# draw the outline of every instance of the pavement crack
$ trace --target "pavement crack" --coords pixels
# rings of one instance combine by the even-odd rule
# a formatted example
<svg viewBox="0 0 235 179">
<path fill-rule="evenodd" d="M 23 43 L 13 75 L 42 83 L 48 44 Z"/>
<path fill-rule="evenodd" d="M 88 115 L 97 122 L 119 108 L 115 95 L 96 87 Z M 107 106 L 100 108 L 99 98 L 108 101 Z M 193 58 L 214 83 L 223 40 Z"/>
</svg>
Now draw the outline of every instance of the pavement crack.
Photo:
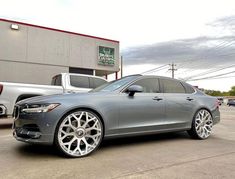
<svg viewBox="0 0 235 179">
<path fill-rule="evenodd" d="M 199 161 L 201 161 L 213 158 L 224 156 L 228 155 L 235 154 L 235 152 L 228 152 L 230 153 L 225 153 L 212 156 L 196 159 L 188 161 L 180 162 L 168 165 L 157 167 L 145 170 L 134 172 L 130 173 L 115 177 L 111 178 L 114 179 L 121 178 L 130 176 L 135 174 L 139 174 L 155 170 L 159 170 L 172 167 L 176 166 L 185 165 L 183 164 L 193 163 Z"/>
</svg>

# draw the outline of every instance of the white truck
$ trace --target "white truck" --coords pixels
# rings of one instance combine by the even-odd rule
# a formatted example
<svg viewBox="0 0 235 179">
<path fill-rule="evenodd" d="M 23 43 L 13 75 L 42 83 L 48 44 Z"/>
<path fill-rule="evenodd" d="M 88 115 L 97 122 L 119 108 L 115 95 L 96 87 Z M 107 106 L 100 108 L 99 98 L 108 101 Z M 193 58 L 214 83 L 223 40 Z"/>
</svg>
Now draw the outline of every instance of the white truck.
<svg viewBox="0 0 235 179">
<path fill-rule="evenodd" d="M 104 78 L 98 77 L 97 76 L 85 75 L 69 73 L 62 73 L 53 77 L 52 80 L 51 85 L 40 85 L 32 84 L 16 83 L 4 82 L 0 82 L 0 117 L 7 116 L 11 116 L 13 113 L 15 103 L 16 103 L 21 100 L 32 97 L 44 95 L 59 94 L 64 93 L 68 93 L 87 92 L 92 89 L 97 87 L 107 82 Z"/>
</svg>

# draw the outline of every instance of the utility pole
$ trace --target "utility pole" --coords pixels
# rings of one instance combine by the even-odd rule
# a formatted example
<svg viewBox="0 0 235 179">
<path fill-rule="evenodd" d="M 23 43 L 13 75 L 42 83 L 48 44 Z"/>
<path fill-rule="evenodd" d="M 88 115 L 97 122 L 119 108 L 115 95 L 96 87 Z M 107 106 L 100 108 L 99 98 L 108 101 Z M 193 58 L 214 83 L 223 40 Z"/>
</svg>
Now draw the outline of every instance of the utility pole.
<svg viewBox="0 0 235 179">
<path fill-rule="evenodd" d="M 174 78 L 174 72 L 178 69 L 174 68 L 176 67 L 176 64 L 172 63 L 173 64 L 169 64 L 170 68 L 169 70 L 172 71 L 172 78 Z"/>
<path fill-rule="evenodd" d="M 123 76 L 123 56 L 121 56 L 121 79 Z"/>
</svg>

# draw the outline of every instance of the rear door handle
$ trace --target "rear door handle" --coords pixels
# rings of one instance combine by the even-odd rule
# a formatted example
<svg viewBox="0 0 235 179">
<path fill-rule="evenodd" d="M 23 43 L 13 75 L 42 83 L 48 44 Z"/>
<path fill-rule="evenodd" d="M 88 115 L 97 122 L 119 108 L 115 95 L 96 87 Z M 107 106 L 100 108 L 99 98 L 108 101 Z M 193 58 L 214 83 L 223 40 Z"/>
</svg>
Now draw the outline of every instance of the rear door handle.
<svg viewBox="0 0 235 179">
<path fill-rule="evenodd" d="M 186 100 L 191 101 L 195 100 L 194 99 L 189 97 L 188 96 Z"/>
<path fill-rule="evenodd" d="M 158 96 L 154 97 L 153 96 L 153 100 L 156 100 L 159 101 L 164 99 L 158 97 Z"/>
</svg>

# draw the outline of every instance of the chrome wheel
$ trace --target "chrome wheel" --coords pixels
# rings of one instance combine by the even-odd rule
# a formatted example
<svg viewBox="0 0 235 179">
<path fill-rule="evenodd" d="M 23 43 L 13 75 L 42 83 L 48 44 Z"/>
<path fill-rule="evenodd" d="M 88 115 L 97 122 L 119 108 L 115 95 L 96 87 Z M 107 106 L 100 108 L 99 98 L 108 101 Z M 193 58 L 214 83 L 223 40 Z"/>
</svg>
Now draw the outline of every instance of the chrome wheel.
<svg viewBox="0 0 235 179">
<path fill-rule="evenodd" d="M 57 141 L 60 147 L 64 153 L 70 156 L 74 157 L 78 157 L 87 155 L 96 149 L 100 143 L 102 139 L 103 132 L 103 128 L 100 120 L 96 115 L 89 111 L 77 111 L 70 114 L 63 119 L 59 126 L 57 134 Z"/>
<path fill-rule="evenodd" d="M 199 138 L 204 139 L 208 138 L 210 135 L 212 130 L 213 122 L 211 114 L 206 110 L 205 109 L 201 109 L 196 115 L 195 120 L 195 130 Z"/>
</svg>

